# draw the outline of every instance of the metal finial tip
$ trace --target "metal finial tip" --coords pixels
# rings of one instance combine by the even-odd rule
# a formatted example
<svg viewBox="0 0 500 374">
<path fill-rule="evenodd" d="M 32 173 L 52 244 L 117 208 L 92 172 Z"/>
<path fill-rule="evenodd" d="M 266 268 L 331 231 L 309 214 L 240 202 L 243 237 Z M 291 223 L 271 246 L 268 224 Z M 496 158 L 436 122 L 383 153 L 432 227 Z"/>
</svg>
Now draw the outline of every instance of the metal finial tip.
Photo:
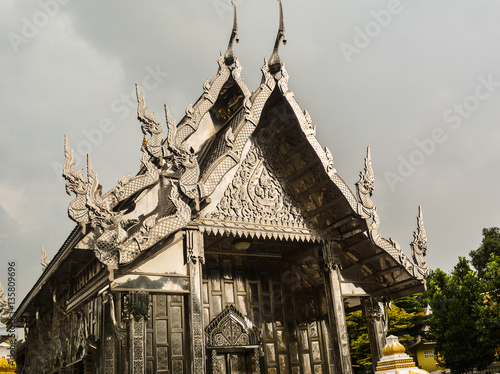
<svg viewBox="0 0 500 374">
<path fill-rule="evenodd" d="M 280 15 L 279 28 L 276 39 L 272 55 L 269 61 L 269 69 L 272 75 L 280 72 L 283 66 L 283 63 L 278 53 L 279 45 L 281 41 L 284 44 L 286 44 L 287 40 L 286 41 L 285 30 L 283 12 L 282 4 L 281 0 L 277 0 L 279 1 L 279 9 Z"/>
<path fill-rule="evenodd" d="M 227 66 L 229 66 L 233 64 L 235 60 L 235 57 L 232 48 L 234 42 L 239 43 L 238 33 L 237 16 L 236 7 L 233 1 L 231 1 L 234 10 L 233 27 L 230 39 L 228 45 L 227 50 L 224 56 L 224 61 Z"/>
</svg>

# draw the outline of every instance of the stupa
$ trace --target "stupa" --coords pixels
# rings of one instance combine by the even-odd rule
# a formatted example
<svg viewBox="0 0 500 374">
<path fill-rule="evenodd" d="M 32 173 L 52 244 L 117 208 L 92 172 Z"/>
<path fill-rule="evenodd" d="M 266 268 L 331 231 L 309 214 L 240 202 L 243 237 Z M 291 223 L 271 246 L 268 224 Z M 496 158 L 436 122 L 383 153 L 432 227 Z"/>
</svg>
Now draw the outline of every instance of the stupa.
<svg viewBox="0 0 500 374">
<path fill-rule="evenodd" d="M 376 373 L 379 374 L 418 374 L 423 373 L 428 374 L 428 372 L 417 367 L 413 359 L 409 355 L 405 353 L 406 349 L 399 341 L 397 336 L 392 335 L 387 337 L 386 342 L 387 342 L 382 351 L 383 356 L 377 364 Z"/>
</svg>

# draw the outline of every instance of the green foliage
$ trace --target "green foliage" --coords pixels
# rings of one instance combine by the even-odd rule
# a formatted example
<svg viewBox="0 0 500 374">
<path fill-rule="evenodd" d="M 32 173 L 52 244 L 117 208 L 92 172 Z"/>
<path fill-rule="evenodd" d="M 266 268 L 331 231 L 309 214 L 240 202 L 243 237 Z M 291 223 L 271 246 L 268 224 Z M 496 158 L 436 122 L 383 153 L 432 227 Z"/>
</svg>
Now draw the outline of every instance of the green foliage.
<svg viewBox="0 0 500 374">
<path fill-rule="evenodd" d="M 369 340 L 367 327 L 361 309 L 350 313 L 346 315 L 346 319 L 350 341 L 351 357 L 353 362 L 368 369 L 367 373 L 372 373 L 371 368 L 372 364 L 371 357 Z"/>
<path fill-rule="evenodd" d="M 485 314 L 486 324 L 491 330 L 495 344 L 498 347 L 500 347 L 500 257 L 494 254 L 492 254 L 486 268 L 486 273 L 482 280 L 483 281 L 488 292 L 485 298 Z M 498 348 L 497 353 L 498 355 L 500 352 L 500 348 Z"/>
<path fill-rule="evenodd" d="M 392 308 L 388 310 L 389 320 L 389 324 L 388 335 L 394 335 L 399 337 L 399 342 L 406 347 L 410 346 L 412 344 L 416 341 L 416 336 L 411 336 L 415 331 L 415 326 L 412 321 L 415 317 L 415 313 L 408 313 L 405 309 L 398 307 L 396 303 L 393 303 Z"/>
<path fill-rule="evenodd" d="M 500 228 L 484 228 L 483 239 L 479 248 L 470 252 L 472 268 L 466 258 L 461 258 L 451 273 L 447 274 L 439 269 L 431 273 L 427 280 L 428 290 L 425 294 L 402 298 L 393 302 L 392 308 L 389 312 L 389 333 L 398 336 L 401 343 L 407 347 L 415 342 L 417 336 L 421 335 L 436 342 L 436 350 L 443 357 L 453 374 L 468 373 L 474 369 L 483 370 L 493 361 L 496 347 L 500 346 Z M 371 359 L 367 328 L 361 310 L 347 315 L 347 322 L 351 344 L 351 353 L 354 362 L 365 368 L 365 373 L 371 373 Z M 428 303 L 433 311 L 429 317 L 419 313 Z M 432 328 L 428 332 L 424 331 L 427 324 Z"/>
<path fill-rule="evenodd" d="M 418 314 L 422 307 L 422 302 L 418 294 L 413 296 L 405 297 L 393 302 L 391 307 L 388 311 L 389 324 L 388 335 L 395 335 L 399 337 L 399 341 L 406 347 L 414 343 L 418 335 L 422 334 L 422 316 Z M 372 373 L 372 364 L 368 332 L 365 320 L 361 310 L 346 314 L 346 319 L 349 335 L 352 361 L 363 368 L 363 373 Z"/>
<path fill-rule="evenodd" d="M 491 255 L 495 255 L 496 257 L 500 257 L 500 228 L 495 227 L 491 228 L 484 228 L 482 232 L 483 236 L 482 242 L 480 246 L 477 250 L 472 250 L 469 254 L 472 259 L 472 264 L 477 271 L 480 278 L 484 277 L 487 271 L 488 263 L 490 261 Z"/>
<path fill-rule="evenodd" d="M 461 257 L 450 276 L 438 269 L 429 276 L 426 297 L 434 313 L 429 318 L 432 334 L 436 342 L 436 350 L 443 355 L 447 366 L 454 374 L 471 372 L 475 368 L 482 371 L 493 361 L 495 344 L 492 331 L 492 321 L 495 319 L 488 304 L 485 300 L 485 296 L 488 292 L 487 284 L 480 279 L 477 273 L 471 269 L 467 260 Z M 487 264 L 485 271 L 489 269 Z"/>
</svg>

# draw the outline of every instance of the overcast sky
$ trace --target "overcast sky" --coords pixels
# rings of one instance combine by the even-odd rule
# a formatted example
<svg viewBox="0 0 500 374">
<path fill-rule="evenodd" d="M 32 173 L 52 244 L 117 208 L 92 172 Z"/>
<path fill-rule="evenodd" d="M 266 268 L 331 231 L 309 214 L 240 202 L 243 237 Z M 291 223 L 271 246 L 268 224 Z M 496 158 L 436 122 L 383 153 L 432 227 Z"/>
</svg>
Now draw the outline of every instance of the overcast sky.
<svg viewBox="0 0 500 374">
<path fill-rule="evenodd" d="M 451 270 L 459 257 L 480 246 L 482 227 L 500 226 L 500 165 L 500 3 L 496 1 L 410 1 L 283 0 L 288 45 L 279 48 L 290 77 L 289 86 L 302 108 L 310 112 L 321 144 L 331 149 L 337 171 L 354 192 L 366 149 L 370 144 L 376 181 L 373 199 L 381 219 L 380 234 L 395 238 L 409 257 L 418 206 L 422 203 L 428 242 L 427 261 L 432 269 Z M 204 81 L 216 75 L 218 54 L 226 49 L 232 26 L 232 13 L 228 0 L 80 1 L 57 0 L 25 1 L 3 0 L 0 4 L 0 255 L 0 281 L 6 285 L 7 260 L 16 260 L 19 303 L 41 274 L 40 246 L 43 242 L 49 258 L 54 257 L 75 224 L 67 217 L 67 206 L 73 198 L 66 195 L 60 168 L 64 161 L 63 138 L 67 134 L 79 168 L 85 168 L 85 154 L 89 151 L 104 190 L 111 189 L 122 175 L 139 171 L 142 137 L 136 114 L 134 83 L 142 84 L 148 107 L 163 119 L 163 102 L 167 102 L 176 121 L 180 120 L 188 103 L 198 100 Z M 243 67 L 242 75 L 252 91 L 260 85 L 262 59 L 271 55 L 278 26 L 278 3 L 274 0 L 237 0 L 240 43 L 233 48 Z"/>
</svg>

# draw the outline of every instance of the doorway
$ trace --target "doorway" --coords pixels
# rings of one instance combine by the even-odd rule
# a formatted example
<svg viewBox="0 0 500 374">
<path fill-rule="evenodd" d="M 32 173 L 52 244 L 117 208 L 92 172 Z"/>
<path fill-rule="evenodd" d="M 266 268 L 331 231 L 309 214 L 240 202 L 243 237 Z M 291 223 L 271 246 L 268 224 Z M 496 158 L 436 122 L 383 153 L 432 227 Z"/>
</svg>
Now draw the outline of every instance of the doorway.
<svg viewBox="0 0 500 374">
<path fill-rule="evenodd" d="M 244 374 L 255 373 L 252 358 L 249 352 L 222 352 L 215 350 L 212 353 L 212 362 L 209 366 L 212 370 L 210 371 L 214 374 Z"/>
</svg>

